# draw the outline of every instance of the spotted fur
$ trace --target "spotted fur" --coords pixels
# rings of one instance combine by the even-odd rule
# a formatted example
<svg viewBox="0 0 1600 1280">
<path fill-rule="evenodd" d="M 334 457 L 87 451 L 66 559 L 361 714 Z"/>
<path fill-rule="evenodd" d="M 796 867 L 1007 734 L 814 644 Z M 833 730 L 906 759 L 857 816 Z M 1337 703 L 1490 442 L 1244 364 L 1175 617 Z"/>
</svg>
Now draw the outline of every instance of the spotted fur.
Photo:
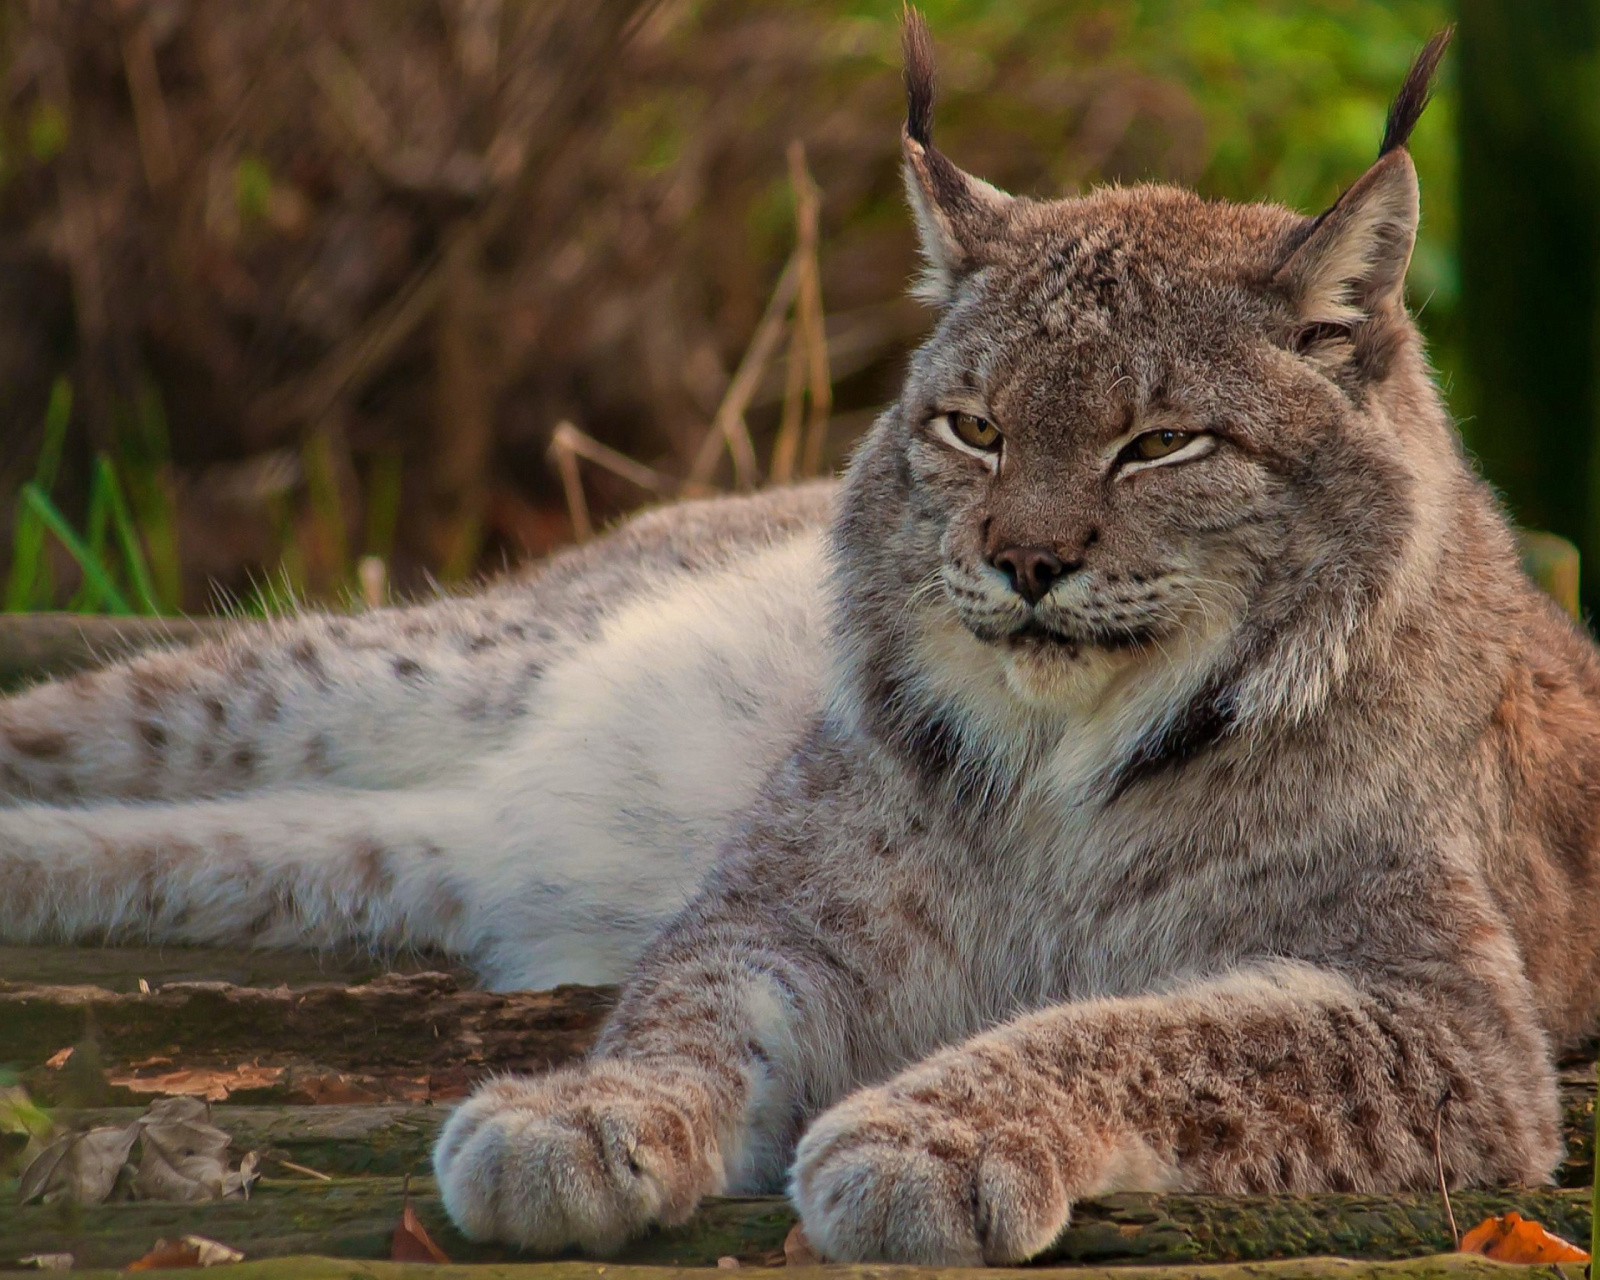
<svg viewBox="0 0 1600 1280">
<path fill-rule="evenodd" d="M 10 941 L 138 941 L 380 950 L 428 948 L 459 956 L 495 987 L 542 987 L 565 981 L 614 982 L 694 888 L 728 824 L 803 728 L 821 679 L 821 538 L 832 487 L 819 485 L 754 498 L 668 508 L 479 595 L 345 618 L 309 615 L 249 628 L 187 652 L 160 653 L 0 700 L 0 936 Z"/>
<path fill-rule="evenodd" d="M 1012 197 L 964 173 L 932 146 L 932 45 L 911 17 L 905 166 L 938 325 L 838 487 L 664 511 L 482 598 L 345 622 L 303 619 L 266 635 L 39 690 L 0 706 L 0 776 L 22 802 L 0 811 L 0 936 L 139 931 L 174 937 L 425 939 L 467 955 L 497 982 L 611 974 L 636 957 L 619 1006 L 584 1066 L 486 1085 L 446 1124 L 434 1159 L 448 1211 L 471 1236 L 606 1253 L 654 1223 L 680 1222 L 708 1192 L 790 1189 L 812 1240 L 831 1258 L 939 1263 L 1018 1262 L 1048 1245 L 1081 1197 L 1121 1189 L 1368 1191 L 1433 1185 L 1436 1149 L 1450 1183 L 1544 1180 L 1560 1154 L 1552 1051 L 1588 1032 L 1600 1001 L 1600 659 L 1589 639 L 1523 578 L 1503 513 L 1461 455 L 1402 299 L 1419 195 L 1402 134 L 1322 217 L 1147 185 L 1046 202 Z M 1392 118 L 1410 127 L 1438 50 L 1430 45 Z M 962 444 L 950 414 L 992 423 L 1000 444 Z M 1020 586 L 1021 551 L 1051 579 Z"/>
<path fill-rule="evenodd" d="M 906 172 L 940 322 L 846 475 L 832 532 L 832 640 L 821 715 L 732 833 L 701 893 L 646 951 L 588 1068 L 556 1078 L 499 1082 L 451 1119 L 435 1157 L 447 1206 L 470 1234 L 604 1251 L 711 1192 L 789 1187 L 811 1239 L 829 1258 L 934 1263 L 1019 1262 L 1049 1245 L 1081 1197 L 1131 1188 L 1239 1192 L 1424 1188 L 1435 1180 L 1435 1144 L 1450 1183 L 1544 1180 L 1559 1152 L 1551 1050 L 1588 1030 L 1600 999 L 1600 669 L 1592 643 L 1522 577 L 1502 512 L 1460 454 L 1401 295 L 1418 214 L 1415 174 L 1403 144 L 1442 44 L 1430 44 L 1406 85 L 1384 153 L 1325 216 L 1214 202 L 1166 187 L 1113 188 L 1053 203 L 1014 198 L 965 175 L 932 147 L 930 42 L 914 14 L 908 30 Z M 1049 554 L 1053 583 L 1019 587 L 1014 549 Z M 952 412 L 998 427 L 999 452 L 958 442 Z M 1136 443 L 1165 430 L 1178 462 L 1145 461 Z"/>
</svg>

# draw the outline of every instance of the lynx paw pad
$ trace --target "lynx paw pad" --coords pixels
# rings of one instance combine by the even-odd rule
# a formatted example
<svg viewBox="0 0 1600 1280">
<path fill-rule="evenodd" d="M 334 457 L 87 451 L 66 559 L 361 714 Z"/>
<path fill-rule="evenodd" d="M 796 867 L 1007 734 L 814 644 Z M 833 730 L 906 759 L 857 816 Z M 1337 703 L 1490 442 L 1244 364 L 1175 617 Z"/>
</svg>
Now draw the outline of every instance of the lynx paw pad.
<svg viewBox="0 0 1600 1280">
<path fill-rule="evenodd" d="M 433 1158 L 446 1210 L 463 1231 L 474 1238 L 499 1240 L 546 1252 L 576 1244 L 592 1254 L 610 1254 L 654 1222 L 684 1221 L 700 1198 L 722 1185 L 720 1161 L 699 1115 L 705 1104 L 693 1086 L 676 1077 L 658 1077 L 623 1064 L 604 1063 L 543 1078 L 500 1080 L 483 1087 L 451 1117 L 442 1132 Z"/>
<path fill-rule="evenodd" d="M 986 1133 L 951 1115 L 879 1089 L 863 1091 L 821 1117 L 799 1145 L 791 1191 L 809 1237 L 825 1257 L 837 1261 L 884 1261 L 930 1265 L 975 1265 L 1025 1261 L 1049 1245 L 1067 1223 L 1072 1203 L 1053 1154 L 1034 1137 L 1008 1125 Z"/>
</svg>

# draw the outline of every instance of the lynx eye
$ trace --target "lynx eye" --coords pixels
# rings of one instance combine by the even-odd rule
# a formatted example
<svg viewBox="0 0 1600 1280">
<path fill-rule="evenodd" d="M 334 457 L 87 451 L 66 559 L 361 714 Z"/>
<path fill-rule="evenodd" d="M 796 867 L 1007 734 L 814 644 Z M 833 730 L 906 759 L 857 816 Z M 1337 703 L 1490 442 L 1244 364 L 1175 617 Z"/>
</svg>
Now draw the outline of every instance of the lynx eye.
<svg viewBox="0 0 1600 1280">
<path fill-rule="evenodd" d="M 1176 453 L 1195 438 L 1194 433 L 1171 430 L 1159 430 L 1146 433 L 1136 438 L 1128 448 L 1128 457 L 1140 460 L 1156 460 Z"/>
<path fill-rule="evenodd" d="M 952 412 L 945 415 L 951 433 L 962 443 L 979 451 L 993 451 L 998 449 L 1001 443 L 1001 433 L 986 419 L 965 412 Z"/>
</svg>

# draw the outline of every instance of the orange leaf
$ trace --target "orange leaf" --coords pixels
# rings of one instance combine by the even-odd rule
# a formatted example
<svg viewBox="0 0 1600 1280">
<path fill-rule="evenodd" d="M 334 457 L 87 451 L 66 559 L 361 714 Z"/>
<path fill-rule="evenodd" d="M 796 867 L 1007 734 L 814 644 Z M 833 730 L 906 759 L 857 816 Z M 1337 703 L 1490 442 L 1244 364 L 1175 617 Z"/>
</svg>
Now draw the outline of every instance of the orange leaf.
<svg viewBox="0 0 1600 1280">
<path fill-rule="evenodd" d="M 783 1249 L 786 1265 L 794 1267 L 813 1266 L 821 1261 L 805 1233 L 801 1224 L 797 1222 L 791 1229 L 785 1239 Z"/>
<path fill-rule="evenodd" d="M 1502 1216 L 1488 1218 L 1469 1231 L 1462 1239 L 1460 1249 L 1464 1252 L 1476 1252 L 1498 1261 L 1510 1263 L 1544 1263 L 1589 1260 L 1589 1254 L 1566 1240 L 1549 1232 L 1540 1224 L 1523 1218 L 1513 1210 Z"/>
<path fill-rule="evenodd" d="M 174 1241 L 159 1238 L 154 1247 L 144 1256 L 129 1264 L 126 1270 L 135 1271 L 204 1267 L 241 1261 L 245 1257 L 242 1252 L 202 1236 L 188 1235 Z"/>
<path fill-rule="evenodd" d="M 128 1266 L 125 1270 L 134 1271 L 199 1267 L 199 1250 L 182 1240 L 172 1241 L 160 1239 L 151 1250 Z"/>
<path fill-rule="evenodd" d="M 416 1215 L 408 1199 L 404 1206 L 400 1222 L 394 1230 L 391 1245 L 391 1261 L 447 1263 L 451 1260 L 431 1238 Z"/>
</svg>

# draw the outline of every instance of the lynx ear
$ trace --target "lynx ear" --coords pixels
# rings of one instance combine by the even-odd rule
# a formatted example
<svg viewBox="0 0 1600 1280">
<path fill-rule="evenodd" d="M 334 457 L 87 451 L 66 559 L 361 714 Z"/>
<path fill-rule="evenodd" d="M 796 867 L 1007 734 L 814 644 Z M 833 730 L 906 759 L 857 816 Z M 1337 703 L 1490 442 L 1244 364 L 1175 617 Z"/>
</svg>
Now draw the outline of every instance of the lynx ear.
<svg viewBox="0 0 1600 1280">
<path fill-rule="evenodd" d="M 903 133 L 904 174 L 909 201 L 919 232 L 925 267 L 913 293 L 936 307 L 948 303 L 959 280 L 984 262 L 986 244 L 999 238 L 1014 199 L 990 184 L 960 170 L 932 145 L 931 126 L 935 87 L 932 41 L 922 15 L 908 6 L 904 14 L 902 31 L 908 116 Z"/>
<path fill-rule="evenodd" d="M 1413 250 L 1419 214 L 1419 194 L 1415 169 L 1406 150 L 1397 149 L 1379 159 L 1321 218 L 1276 273 L 1276 282 L 1290 294 L 1306 326 L 1350 327 L 1400 304 L 1406 270 Z"/>
<path fill-rule="evenodd" d="M 1275 280 L 1295 301 L 1303 322 L 1303 334 L 1344 336 L 1355 326 L 1402 304 L 1405 274 L 1415 242 L 1419 213 L 1419 194 L 1415 169 L 1406 147 L 1413 128 L 1429 100 L 1432 78 L 1453 35 L 1453 27 L 1437 32 L 1420 51 L 1391 106 L 1377 162 L 1318 219 L 1275 274 Z"/>
</svg>

